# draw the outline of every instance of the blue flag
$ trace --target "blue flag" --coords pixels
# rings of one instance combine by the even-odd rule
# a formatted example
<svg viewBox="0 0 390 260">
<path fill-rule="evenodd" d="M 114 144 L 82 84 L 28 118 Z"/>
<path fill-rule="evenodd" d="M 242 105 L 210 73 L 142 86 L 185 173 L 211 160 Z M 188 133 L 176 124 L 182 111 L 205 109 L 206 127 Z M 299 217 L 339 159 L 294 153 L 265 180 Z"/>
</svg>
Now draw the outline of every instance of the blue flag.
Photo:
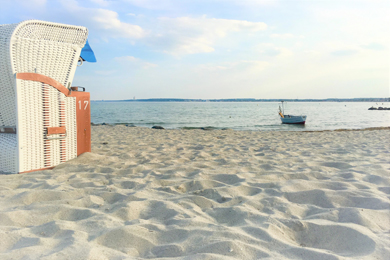
<svg viewBox="0 0 390 260">
<path fill-rule="evenodd" d="M 91 62 L 96 62 L 96 58 L 93 51 L 90 46 L 87 39 L 87 41 L 85 45 L 81 51 L 80 56 L 84 61 Z"/>
</svg>

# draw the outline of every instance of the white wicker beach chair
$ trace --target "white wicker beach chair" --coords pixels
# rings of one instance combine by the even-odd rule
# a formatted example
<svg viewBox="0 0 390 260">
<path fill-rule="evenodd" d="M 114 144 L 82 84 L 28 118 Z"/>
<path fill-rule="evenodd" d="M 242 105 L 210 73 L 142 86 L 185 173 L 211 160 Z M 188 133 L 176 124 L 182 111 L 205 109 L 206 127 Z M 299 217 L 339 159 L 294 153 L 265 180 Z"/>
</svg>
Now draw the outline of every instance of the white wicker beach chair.
<svg viewBox="0 0 390 260">
<path fill-rule="evenodd" d="M 13 173 L 19 173 L 50 168 L 78 156 L 77 143 L 77 134 L 88 134 L 85 129 L 83 133 L 77 133 L 76 113 L 78 101 L 81 108 L 88 110 L 84 103 L 89 101 L 89 93 L 71 91 L 71 87 L 81 50 L 86 43 L 88 32 L 85 27 L 68 25 L 34 20 L 28 20 L 16 24 L 0 25 L 0 172 Z"/>
</svg>

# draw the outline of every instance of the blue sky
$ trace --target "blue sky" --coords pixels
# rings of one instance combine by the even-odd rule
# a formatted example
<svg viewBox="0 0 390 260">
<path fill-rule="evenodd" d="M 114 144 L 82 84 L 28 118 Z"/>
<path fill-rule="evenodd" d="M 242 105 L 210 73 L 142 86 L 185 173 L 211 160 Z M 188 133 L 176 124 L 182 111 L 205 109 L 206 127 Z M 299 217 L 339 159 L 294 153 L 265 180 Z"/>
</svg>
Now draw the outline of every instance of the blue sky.
<svg viewBox="0 0 390 260">
<path fill-rule="evenodd" d="M 328 98 L 389 97 L 390 1 L 386 0 L 244 0 L 29 0 L 0 0 L 0 24 L 16 23 L 28 19 L 36 19 L 83 26 L 89 28 L 89 42 L 97 57 L 98 63 L 86 63 L 77 69 L 73 85 L 85 86 L 94 100 L 105 99 L 116 100 L 138 98 L 201 98 L 205 99 L 222 98 Z"/>
</svg>

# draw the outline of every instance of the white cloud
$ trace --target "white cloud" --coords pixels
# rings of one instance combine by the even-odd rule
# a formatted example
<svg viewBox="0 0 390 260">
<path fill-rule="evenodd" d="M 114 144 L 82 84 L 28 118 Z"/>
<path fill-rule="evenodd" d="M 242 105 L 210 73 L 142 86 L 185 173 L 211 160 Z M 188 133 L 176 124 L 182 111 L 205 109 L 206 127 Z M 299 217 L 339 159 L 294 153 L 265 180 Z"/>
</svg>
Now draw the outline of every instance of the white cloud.
<svg viewBox="0 0 390 260">
<path fill-rule="evenodd" d="M 279 55 L 278 53 L 277 58 L 284 58 L 288 57 L 293 56 L 294 53 L 289 49 L 281 47 L 276 49 L 280 50 L 279 51 Z"/>
<path fill-rule="evenodd" d="M 339 49 L 341 50 L 336 50 L 331 52 L 332 55 L 337 56 L 346 56 L 353 55 L 358 53 L 358 50 L 354 49 Z"/>
<path fill-rule="evenodd" d="M 118 57 L 114 58 L 115 61 L 120 63 L 128 67 L 137 68 L 149 69 L 150 68 L 157 67 L 158 65 L 153 63 L 147 62 L 135 57 L 131 56 L 121 56 L 123 57 Z"/>
<path fill-rule="evenodd" d="M 0 1 L 1 7 L 3 9 L 7 9 L 7 7 L 8 5 L 13 6 L 14 4 L 14 8 L 17 7 L 17 9 L 24 9 L 24 8 L 30 11 L 38 11 L 44 10 L 45 6 L 46 8 L 47 0 L 14 0 L 12 1 Z M 11 10 L 12 14 L 18 14 L 20 10 Z"/>
<path fill-rule="evenodd" d="M 173 9 L 177 6 L 188 4 L 188 1 L 178 0 L 122 0 L 122 1 L 133 5 L 139 7 L 147 9 L 158 10 L 162 10 Z M 240 1 L 234 0 L 209 0 L 205 1 L 199 1 L 200 3 L 205 2 L 209 4 L 226 4 L 230 5 L 231 4 L 239 6 L 249 7 L 268 6 L 277 4 L 281 0 L 238 0 Z M 195 2 L 197 1 L 192 1 Z"/>
<path fill-rule="evenodd" d="M 357 3 L 352 5 L 348 1 L 332 2 L 332 4 L 318 6 L 309 8 L 312 17 L 322 24 L 327 26 L 322 29 L 330 28 L 334 28 L 334 31 L 330 31 L 330 35 L 338 33 L 340 41 L 349 39 L 358 45 L 360 42 L 364 42 L 368 39 L 381 43 L 387 43 L 390 39 L 390 34 L 384 32 L 388 31 L 388 25 L 390 22 L 390 17 L 388 14 L 388 5 L 382 5 L 386 1 L 374 1 L 368 0 L 364 1 L 356 1 Z"/>
<path fill-rule="evenodd" d="M 302 54 L 309 55 L 307 56 L 313 58 L 317 57 L 320 57 L 322 55 L 321 52 L 314 50 L 307 50 L 302 52 L 304 53 Z"/>
<path fill-rule="evenodd" d="M 263 44 L 259 44 L 255 49 L 260 53 L 263 55 L 273 58 L 279 58 L 279 59 L 288 57 L 293 56 L 294 53 L 290 49 L 282 47 L 278 47 L 270 43 L 261 43 Z"/>
<path fill-rule="evenodd" d="M 294 35 L 290 33 L 286 33 L 284 34 L 271 34 L 270 37 L 273 38 L 286 39 L 295 37 L 294 36 Z"/>
<path fill-rule="evenodd" d="M 114 11 L 103 9 L 94 9 L 90 19 L 97 24 L 95 25 L 105 30 L 111 34 L 117 37 L 132 38 L 141 38 L 145 36 L 145 32 L 140 26 L 122 22 L 118 18 L 118 14 Z"/>
<path fill-rule="evenodd" d="M 379 43 L 373 42 L 371 42 L 371 43 L 360 46 L 365 49 L 373 50 L 378 51 L 382 51 L 387 49 L 386 46 L 383 45 Z"/>
<path fill-rule="evenodd" d="M 20 4 L 32 7 L 33 6 L 37 7 L 36 6 L 38 5 L 39 6 L 45 5 L 47 2 L 47 0 L 17 0 L 15 1 L 19 3 L 17 4 Z"/>
<path fill-rule="evenodd" d="M 73 0 L 61 0 L 62 7 L 67 11 L 69 16 L 75 21 L 75 25 L 76 23 L 82 24 L 92 30 L 100 32 L 101 36 L 106 37 L 131 38 L 136 39 L 141 38 L 145 36 L 145 32 L 140 26 L 124 22 L 121 21 L 117 12 L 111 10 L 100 8 L 87 8 L 79 6 L 77 1 Z"/>
<path fill-rule="evenodd" d="M 280 1 L 281 0 L 237 0 L 215 0 L 216 2 L 229 3 L 236 4 L 234 5 L 241 6 L 251 8 L 257 7 L 268 6 L 273 6 L 277 5 Z"/>
<path fill-rule="evenodd" d="M 356 54 L 362 50 L 361 48 L 356 46 L 353 44 L 347 44 L 342 42 L 336 41 L 332 41 L 328 42 L 325 42 L 322 44 L 318 46 L 318 50 L 321 50 L 322 52 L 330 54 L 334 56 L 347 56 Z"/>
<path fill-rule="evenodd" d="M 264 70 L 270 65 L 268 62 L 264 61 L 242 61 L 238 63 L 237 62 L 236 66 L 239 66 L 245 69 L 249 69 L 250 72 L 254 72 L 257 73 Z"/>
<path fill-rule="evenodd" d="M 149 39 L 148 43 L 162 49 L 166 52 L 175 55 L 213 52 L 215 42 L 220 39 L 225 37 L 230 33 L 251 33 L 267 29 L 267 24 L 260 22 L 251 22 L 239 20 L 208 18 L 204 16 L 200 18 L 183 17 L 175 18 L 171 18 L 163 17 L 158 19 L 158 24 L 159 32 Z"/>
<path fill-rule="evenodd" d="M 227 62 L 216 64 L 206 64 L 200 65 L 197 69 L 197 71 L 201 72 L 222 73 L 228 77 L 229 77 L 235 74 L 240 74 L 244 73 L 247 74 L 258 73 L 264 70 L 269 67 L 269 63 L 265 61 L 253 60 L 255 61 L 244 60 L 240 60 L 242 61 L 231 62 Z"/>
<path fill-rule="evenodd" d="M 97 4 L 97 5 L 106 7 L 110 5 L 109 1 L 105 0 L 90 0 L 91 2 Z"/>
<path fill-rule="evenodd" d="M 177 5 L 177 3 L 173 3 L 176 1 L 168 0 L 122 0 L 122 1 L 130 4 L 135 6 L 147 9 L 158 10 L 165 10 L 174 8 L 175 5 Z"/>
</svg>

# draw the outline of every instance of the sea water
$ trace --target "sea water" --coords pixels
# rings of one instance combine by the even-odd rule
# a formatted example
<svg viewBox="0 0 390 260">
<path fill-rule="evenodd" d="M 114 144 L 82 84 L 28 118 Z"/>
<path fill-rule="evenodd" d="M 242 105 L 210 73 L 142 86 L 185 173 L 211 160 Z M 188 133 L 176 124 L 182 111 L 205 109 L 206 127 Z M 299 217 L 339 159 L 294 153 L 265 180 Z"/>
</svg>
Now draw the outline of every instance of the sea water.
<svg viewBox="0 0 390 260">
<path fill-rule="evenodd" d="M 296 115 L 307 115 L 306 125 L 292 125 L 282 124 L 278 114 L 279 103 L 273 102 L 112 102 L 92 101 L 91 106 L 91 121 L 96 124 L 122 124 L 147 127 L 161 126 L 167 129 L 173 129 L 182 128 L 186 129 L 197 128 L 248 130 L 307 131 L 347 129 L 361 129 L 365 128 L 390 126 L 390 110 L 368 110 L 369 107 L 390 107 L 390 103 L 358 102 L 287 102 L 284 107 L 285 114 Z"/>
</svg>

